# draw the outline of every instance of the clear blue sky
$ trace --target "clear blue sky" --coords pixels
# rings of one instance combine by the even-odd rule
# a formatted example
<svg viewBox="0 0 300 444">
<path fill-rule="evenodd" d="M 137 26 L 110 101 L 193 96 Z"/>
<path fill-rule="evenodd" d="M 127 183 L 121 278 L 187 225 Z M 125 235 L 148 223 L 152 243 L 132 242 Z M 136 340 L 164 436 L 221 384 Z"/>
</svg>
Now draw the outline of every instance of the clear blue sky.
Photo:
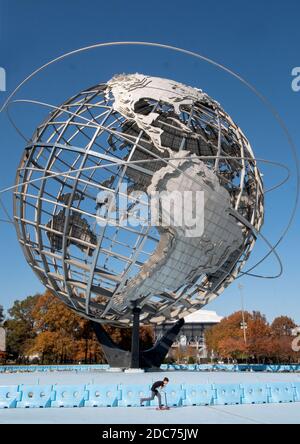
<svg viewBox="0 0 300 444">
<path fill-rule="evenodd" d="M 271 100 L 286 122 L 297 146 L 299 142 L 300 94 L 291 90 L 291 72 L 293 67 L 300 66 L 300 32 L 299 27 L 300 5 L 298 0 L 241 2 L 237 0 L 207 2 L 202 0 L 178 1 L 135 1 L 55 0 L 0 0 L 0 66 L 5 68 L 7 73 L 7 93 L 0 92 L 0 103 L 25 76 L 42 64 L 67 51 L 98 42 L 125 40 L 151 41 L 169 44 L 199 52 L 226 65 L 246 78 Z M 31 82 L 18 94 L 18 98 L 30 98 L 58 104 L 79 90 L 110 78 L 116 72 L 140 72 L 175 79 L 201 88 L 221 103 L 248 136 L 258 157 L 284 162 L 295 172 L 293 161 L 285 137 L 272 116 L 249 91 L 230 76 L 205 63 L 161 49 L 134 47 L 119 47 L 94 50 L 87 54 L 73 57 L 52 67 Z M 248 277 L 240 280 L 244 285 L 245 305 L 248 310 L 259 310 L 266 314 L 269 320 L 280 314 L 287 314 L 300 323 L 299 283 L 299 211 L 297 220 L 279 250 L 284 264 L 284 274 L 279 280 L 260 280 Z M 0 223 L 0 303 L 8 308 L 14 300 L 42 290 L 41 286 L 26 263 L 16 240 L 13 227 Z M 11 126 L 5 114 L 0 115 L 0 143 L 1 149 L 0 188 L 13 184 L 15 171 L 23 149 L 23 142 Z M 273 242 L 278 238 L 287 220 L 295 193 L 295 180 L 267 197 L 264 233 Z M 219 314 L 226 315 L 240 308 L 240 298 L 236 282 L 206 308 L 217 310 Z M 35 126 L 43 118 L 45 111 L 28 106 L 24 114 L 25 108 L 14 108 L 12 112 L 27 135 L 31 134 Z M 267 187 L 284 177 L 281 171 L 262 165 Z M 277 263 L 272 258 L 256 271 L 266 274 L 277 272 Z M 265 253 L 265 247 L 259 242 L 248 265 Z M 10 207 L 11 196 L 7 194 L 5 201 Z M 0 218 L 5 217 L 0 209 Z"/>
</svg>

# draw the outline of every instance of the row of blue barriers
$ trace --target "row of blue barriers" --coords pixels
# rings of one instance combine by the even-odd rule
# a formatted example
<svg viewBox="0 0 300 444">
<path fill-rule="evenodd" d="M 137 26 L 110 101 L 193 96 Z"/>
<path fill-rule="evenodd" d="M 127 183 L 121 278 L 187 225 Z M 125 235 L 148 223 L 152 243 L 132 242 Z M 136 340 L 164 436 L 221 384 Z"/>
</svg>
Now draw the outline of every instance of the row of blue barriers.
<svg viewBox="0 0 300 444">
<path fill-rule="evenodd" d="M 239 372 L 243 371 L 264 372 L 300 372 L 300 364 L 292 364 L 288 365 L 272 364 L 163 364 L 161 366 L 161 370 L 170 371 L 174 370 L 181 371 L 220 371 Z M 104 371 L 109 369 L 109 365 L 103 364 L 95 364 L 93 365 L 20 365 L 22 366 L 14 365 L 10 365 L 0 366 L 0 373 L 32 372 L 70 371 L 85 372 L 99 370 Z"/>
<path fill-rule="evenodd" d="M 38 408 L 63 407 L 67 408 L 80 407 L 134 407 L 140 405 L 140 398 L 149 396 L 150 385 L 120 385 L 116 384 L 102 385 L 90 384 L 86 385 L 40 385 L 0 386 L 0 408 Z M 186 406 L 248 404 L 300 402 L 300 382 L 294 383 L 283 383 L 227 384 L 169 384 L 165 390 L 168 406 Z M 145 405 L 157 406 L 157 398 L 149 403 L 148 401 Z"/>
<path fill-rule="evenodd" d="M 264 372 L 273 372 L 271 373 L 280 372 L 300 372 L 300 364 L 280 365 L 282 364 L 185 364 L 163 364 L 161 367 L 162 370 L 172 370 L 203 371 L 220 371 L 239 372 L 243 371 Z"/>
<path fill-rule="evenodd" d="M 21 366 L 15 365 L 8 365 L 0 366 L 0 373 L 5 373 L 28 372 L 41 372 L 62 371 L 70 371 L 83 372 L 99 370 L 107 370 L 109 367 L 109 365 L 103 364 L 98 364 L 90 365 L 85 365 L 19 365 Z"/>
</svg>

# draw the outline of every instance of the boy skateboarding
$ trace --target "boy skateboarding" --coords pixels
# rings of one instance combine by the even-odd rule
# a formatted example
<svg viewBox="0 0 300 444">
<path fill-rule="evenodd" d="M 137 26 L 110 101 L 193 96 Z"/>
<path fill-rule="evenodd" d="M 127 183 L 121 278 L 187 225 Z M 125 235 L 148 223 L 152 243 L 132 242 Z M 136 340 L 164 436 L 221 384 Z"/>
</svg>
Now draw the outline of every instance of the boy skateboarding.
<svg viewBox="0 0 300 444">
<path fill-rule="evenodd" d="M 155 397 L 155 395 L 158 399 L 159 406 L 158 409 L 161 410 L 168 408 L 167 406 L 163 407 L 161 403 L 161 393 L 160 395 L 159 389 L 162 389 L 168 384 L 169 380 L 166 376 L 162 381 L 158 381 L 154 382 L 151 388 L 151 396 L 147 398 L 141 398 L 140 401 L 140 405 L 142 406 L 144 402 L 153 400 Z"/>
</svg>

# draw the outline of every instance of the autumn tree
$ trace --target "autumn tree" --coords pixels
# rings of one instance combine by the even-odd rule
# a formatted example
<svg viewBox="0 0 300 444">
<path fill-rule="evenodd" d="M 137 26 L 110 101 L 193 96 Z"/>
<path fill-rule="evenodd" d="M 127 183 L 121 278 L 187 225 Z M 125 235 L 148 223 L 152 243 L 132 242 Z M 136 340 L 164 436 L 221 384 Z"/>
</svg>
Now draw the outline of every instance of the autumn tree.
<svg viewBox="0 0 300 444">
<path fill-rule="evenodd" d="M 43 295 L 31 296 L 22 301 L 16 301 L 9 311 L 9 317 L 5 324 L 8 336 L 8 351 L 13 358 L 19 361 L 25 361 L 27 357 L 37 356 L 40 362 L 49 363 L 82 362 L 86 363 L 97 362 L 105 362 L 103 351 L 95 335 L 90 322 L 70 309 L 61 301 L 47 290 Z M 106 326 L 105 328 L 118 345 L 126 349 L 131 349 L 131 329 Z M 141 348 L 150 348 L 153 344 L 153 332 L 151 327 L 144 326 L 140 328 Z"/>
<path fill-rule="evenodd" d="M 265 316 L 258 312 L 254 312 L 251 313 L 245 312 L 244 315 L 247 328 L 245 338 L 241 329 L 242 317 L 242 312 L 237 312 L 228 317 L 223 319 L 218 325 L 207 331 L 206 336 L 207 347 L 209 351 L 214 350 L 215 354 L 223 358 L 240 360 L 245 359 L 258 363 L 263 362 L 274 362 L 278 363 L 289 362 L 297 362 L 299 359 L 299 353 L 292 351 L 292 342 L 293 340 L 292 331 L 295 326 L 293 320 L 285 316 L 277 317 L 270 326 Z"/>
<path fill-rule="evenodd" d="M 292 342 L 294 338 L 292 334 L 292 331 L 296 326 L 295 322 L 290 318 L 286 316 L 282 316 L 275 318 L 271 325 L 272 338 L 273 352 L 273 360 L 277 362 L 296 362 L 299 358 L 299 354 L 295 353 L 292 348 Z"/>
<path fill-rule="evenodd" d="M 223 358 L 240 360 L 249 359 L 259 362 L 265 359 L 269 352 L 269 339 L 271 335 L 271 329 L 264 315 L 258 312 L 249 313 L 244 311 L 244 316 L 246 327 L 246 331 L 245 336 L 242 328 L 243 314 L 239 311 L 223 319 L 219 324 L 206 332 L 206 341 L 208 349 L 213 351 Z"/>
<path fill-rule="evenodd" d="M 263 362 L 269 357 L 270 351 L 268 346 L 269 344 L 269 339 L 271 335 L 271 330 L 265 316 L 258 312 L 254 311 L 248 320 L 247 325 L 247 350 L 249 354 L 253 357 L 256 362 Z"/>
<path fill-rule="evenodd" d="M 81 317 L 71 310 L 62 302 L 47 290 L 37 301 L 33 311 L 33 315 L 35 322 L 36 336 L 29 344 L 27 351 L 28 354 L 38 354 L 41 358 L 42 362 L 53 362 L 60 363 L 78 361 L 85 362 L 98 360 L 103 361 L 103 353 L 92 331 L 89 321 Z"/>
<path fill-rule="evenodd" d="M 224 358 L 230 360 L 232 359 L 237 360 L 245 359 L 248 357 L 246 344 L 243 338 L 238 336 L 233 337 L 222 338 L 219 343 L 217 349 L 218 354 Z"/>
<path fill-rule="evenodd" d="M 35 324 L 36 336 L 32 341 L 28 342 L 27 353 L 30 355 L 38 354 L 41 358 L 42 362 L 52 362 L 61 363 L 74 361 L 87 363 L 96 362 L 104 362 L 104 355 L 101 346 L 96 338 L 91 323 L 86 319 L 71 310 L 62 302 L 47 290 L 37 301 L 33 313 Z M 130 349 L 131 345 L 131 329 L 105 326 L 106 331 L 110 334 L 112 338 L 121 348 Z M 149 327 L 142 327 L 140 332 L 141 342 L 141 347 L 148 348 L 153 345 L 152 329 Z"/>
<path fill-rule="evenodd" d="M 295 322 L 289 317 L 285 316 L 282 316 L 275 318 L 271 325 L 272 334 L 277 337 L 290 336 L 292 335 L 292 330 L 297 327 L 296 326 Z"/>
<path fill-rule="evenodd" d="M 16 300 L 13 305 L 8 311 L 9 316 L 4 325 L 7 335 L 7 351 L 10 356 L 19 361 L 22 361 L 26 359 L 26 350 L 30 342 L 36 337 L 35 320 L 33 316 L 33 310 L 40 295 L 28 296 L 25 300 L 22 301 Z"/>
<path fill-rule="evenodd" d="M 245 344 L 241 327 L 242 318 L 242 312 L 237 312 L 227 317 L 223 318 L 221 322 L 210 329 L 206 331 L 206 345 L 209 353 L 213 352 L 221 357 L 229 359 L 242 359 L 247 356 L 245 354 Z M 247 323 L 251 315 L 247 312 L 244 313 L 245 321 Z"/>
<path fill-rule="evenodd" d="M 140 329 L 140 339 L 141 349 L 145 349 L 144 350 L 148 349 L 152 347 L 154 342 L 154 332 L 152 327 L 150 326 L 142 326 Z"/>
</svg>

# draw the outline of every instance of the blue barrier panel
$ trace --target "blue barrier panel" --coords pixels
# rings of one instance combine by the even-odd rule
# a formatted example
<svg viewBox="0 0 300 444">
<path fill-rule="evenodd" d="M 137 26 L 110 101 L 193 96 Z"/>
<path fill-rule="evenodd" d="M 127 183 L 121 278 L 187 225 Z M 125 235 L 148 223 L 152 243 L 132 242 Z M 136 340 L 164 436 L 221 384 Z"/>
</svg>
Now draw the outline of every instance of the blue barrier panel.
<svg viewBox="0 0 300 444">
<path fill-rule="evenodd" d="M 167 370 L 168 368 L 168 364 L 162 364 L 160 367 L 161 370 Z"/>
<path fill-rule="evenodd" d="M 297 382 L 292 384 L 294 387 L 294 401 L 296 402 L 300 402 L 300 382 Z"/>
<path fill-rule="evenodd" d="M 266 384 L 254 384 L 248 383 L 250 384 L 244 384 L 244 382 L 241 386 L 242 390 L 242 404 L 261 404 L 268 403 L 269 399 L 269 389 Z"/>
<path fill-rule="evenodd" d="M 118 406 L 118 403 L 121 398 L 121 392 L 118 388 L 117 384 L 103 385 L 94 384 L 90 384 L 85 386 L 86 394 L 84 405 L 86 407 L 114 407 Z"/>
<path fill-rule="evenodd" d="M 146 384 L 142 384 L 144 385 L 123 385 L 118 387 L 121 389 L 121 399 L 118 404 L 119 406 L 130 407 L 136 406 L 140 406 L 140 399 L 149 397 L 151 394 L 150 389 L 150 385 Z M 143 406 L 149 406 L 151 402 L 144 402 Z"/>
<path fill-rule="evenodd" d="M 213 370 L 224 371 L 235 371 L 236 367 L 234 364 L 214 364 L 213 366 Z"/>
<path fill-rule="evenodd" d="M 231 366 L 227 364 L 214 364 L 213 367 L 214 370 L 221 371 L 231 371 L 233 367 L 234 366 Z"/>
<path fill-rule="evenodd" d="M 0 409 L 11 408 L 15 408 L 16 406 L 17 401 L 19 401 L 21 396 L 21 392 L 18 391 L 18 387 L 19 386 L 16 385 L 12 386 L 0 386 Z"/>
<path fill-rule="evenodd" d="M 272 372 L 292 372 L 299 371 L 300 369 L 300 365 L 296 364 L 287 365 L 277 364 L 270 364 L 266 366 L 266 370 Z"/>
<path fill-rule="evenodd" d="M 197 370 L 200 371 L 211 371 L 213 370 L 213 366 L 210 364 L 201 364 L 197 365 Z"/>
<path fill-rule="evenodd" d="M 229 364 L 227 367 L 228 371 L 234 372 L 238 370 L 238 369 L 237 365 L 233 364 Z"/>
<path fill-rule="evenodd" d="M 225 370 L 225 366 L 221 364 L 213 364 L 212 366 L 212 370 L 216 371 Z"/>
<path fill-rule="evenodd" d="M 262 372 L 266 370 L 267 366 L 263 364 L 255 364 L 250 366 L 250 370 L 251 370 L 255 372 Z"/>
<path fill-rule="evenodd" d="M 250 369 L 250 365 L 246 364 L 238 364 L 237 366 L 237 370 L 240 371 L 249 371 Z"/>
<path fill-rule="evenodd" d="M 181 384 L 168 384 L 161 393 L 162 404 L 164 404 L 164 406 L 167 401 L 167 405 L 172 406 L 181 406 L 183 402 L 184 396 L 184 391 L 182 388 Z M 158 406 L 158 401 L 156 396 L 155 399 L 149 404 L 152 406 Z"/>
<path fill-rule="evenodd" d="M 269 372 L 274 372 L 272 373 L 278 372 L 280 366 L 275 364 L 268 364 L 266 367 L 266 371 Z"/>
<path fill-rule="evenodd" d="M 281 372 L 290 372 L 291 370 L 291 366 L 289 365 L 281 365 L 278 371 Z"/>
<path fill-rule="evenodd" d="M 172 370 L 170 371 L 176 370 L 176 368 L 175 364 L 169 364 L 168 366 L 168 370 Z"/>
<path fill-rule="evenodd" d="M 61 385 L 63 386 L 53 385 L 53 391 L 55 391 L 55 395 L 54 399 L 51 403 L 51 407 L 82 407 L 86 398 L 86 394 L 85 389 L 83 385 Z"/>
<path fill-rule="evenodd" d="M 196 365 L 194 364 L 188 364 L 187 368 L 189 371 L 193 371 L 196 370 Z"/>
<path fill-rule="evenodd" d="M 270 389 L 270 402 L 273 403 L 282 403 L 293 402 L 294 400 L 294 389 L 292 384 L 290 383 L 274 383 L 270 384 L 267 385 Z"/>
<path fill-rule="evenodd" d="M 290 367 L 291 367 L 291 371 L 295 372 L 299 371 L 300 367 L 299 364 L 291 364 Z"/>
<path fill-rule="evenodd" d="M 18 408 L 45 408 L 51 406 L 51 402 L 54 398 L 55 393 L 52 390 L 52 385 L 36 385 L 32 386 L 22 385 L 19 389 L 21 393 L 21 397 L 16 406 Z"/>
<path fill-rule="evenodd" d="M 174 364 L 173 366 L 175 370 L 182 370 L 183 368 L 183 366 L 179 364 Z"/>
<path fill-rule="evenodd" d="M 215 389 L 216 393 L 214 401 L 214 404 L 219 405 L 241 404 L 242 392 L 240 385 L 236 384 L 214 384 L 213 387 Z"/>
<path fill-rule="evenodd" d="M 183 400 L 183 405 L 188 406 L 211 405 L 213 404 L 215 391 L 213 389 L 211 385 L 207 384 L 207 385 L 202 384 L 192 385 L 189 384 L 182 386 L 185 391 L 185 396 Z"/>
</svg>

